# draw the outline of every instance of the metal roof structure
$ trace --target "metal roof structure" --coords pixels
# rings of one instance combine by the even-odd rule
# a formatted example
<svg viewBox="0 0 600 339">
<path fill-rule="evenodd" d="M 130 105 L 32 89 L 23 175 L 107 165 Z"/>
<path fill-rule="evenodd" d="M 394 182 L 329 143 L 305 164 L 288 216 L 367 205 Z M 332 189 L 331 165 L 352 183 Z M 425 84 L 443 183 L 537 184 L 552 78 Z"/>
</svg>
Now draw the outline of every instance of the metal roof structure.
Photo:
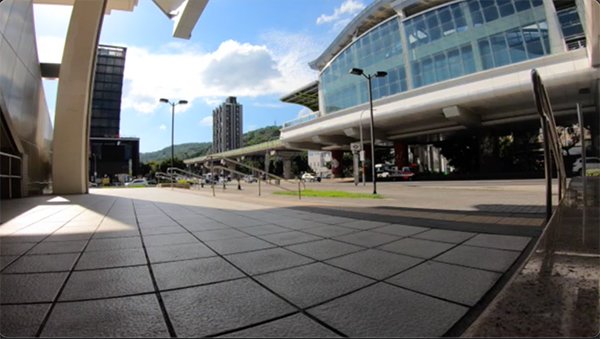
<svg viewBox="0 0 600 339">
<path fill-rule="evenodd" d="M 318 93 L 319 81 L 317 80 L 285 96 L 280 99 L 282 102 L 298 104 L 304 106 L 308 108 L 314 112 L 319 110 L 319 95 Z"/>
</svg>

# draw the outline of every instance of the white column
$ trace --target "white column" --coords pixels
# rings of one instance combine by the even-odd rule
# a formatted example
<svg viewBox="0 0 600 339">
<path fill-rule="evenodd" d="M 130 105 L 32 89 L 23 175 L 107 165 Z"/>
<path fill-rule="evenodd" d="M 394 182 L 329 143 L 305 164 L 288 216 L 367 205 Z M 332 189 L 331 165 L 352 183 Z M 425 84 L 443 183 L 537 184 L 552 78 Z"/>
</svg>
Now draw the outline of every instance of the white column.
<svg viewBox="0 0 600 339">
<path fill-rule="evenodd" d="M 59 76 L 53 144 L 52 173 L 54 194 L 79 194 L 88 192 L 88 159 L 90 111 L 96 52 L 105 9 L 108 0 L 99 0 L 95 1 L 75 1 L 67 34 Z"/>
</svg>

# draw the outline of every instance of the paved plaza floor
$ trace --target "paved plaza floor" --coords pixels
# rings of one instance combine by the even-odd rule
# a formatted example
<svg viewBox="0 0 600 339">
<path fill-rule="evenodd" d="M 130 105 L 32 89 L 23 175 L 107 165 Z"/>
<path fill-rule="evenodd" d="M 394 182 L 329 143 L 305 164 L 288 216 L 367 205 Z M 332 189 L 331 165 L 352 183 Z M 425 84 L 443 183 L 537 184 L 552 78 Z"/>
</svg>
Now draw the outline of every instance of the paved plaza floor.
<svg viewBox="0 0 600 339">
<path fill-rule="evenodd" d="M 377 208 L 373 206 L 359 210 L 351 206 L 298 206 L 284 199 L 280 203 L 254 202 L 248 197 L 221 194 L 215 198 L 206 193 L 156 188 L 98 189 L 87 195 L 49 196 L 3 201 L 0 233 L 0 334 L 7 336 L 79 337 L 392 337 L 427 337 L 459 334 L 485 306 L 535 241 L 540 215 L 533 215 L 534 222 L 516 227 L 498 221 L 516 215 L 508 213 L 499 219 L 443 220 L 432 215 L 421 217 L 409 209 Z"/>
</svg>

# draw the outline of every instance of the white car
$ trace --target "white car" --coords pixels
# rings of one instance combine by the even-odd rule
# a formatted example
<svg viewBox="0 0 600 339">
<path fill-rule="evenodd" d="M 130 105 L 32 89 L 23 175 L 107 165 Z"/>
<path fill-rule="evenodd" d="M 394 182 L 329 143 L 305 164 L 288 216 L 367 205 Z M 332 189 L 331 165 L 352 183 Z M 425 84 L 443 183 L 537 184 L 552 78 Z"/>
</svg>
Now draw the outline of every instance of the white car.
<svg viewBox="0 0 600 339">
<path fill-rule="evenodd" d="M 600 158 L 596 157 L 586 157 L 586 169 L 599 169 L 600 167 Z M 583 168 L 583 162 L 582 158 L 578 158 L 573 164 L 572 171 L 574 173 L 580 174 L 581 176 L 581 172 Z"/>
<path fill-rule="evenodd" d="M 134 179 L 133 181 L 126 183 L 125 184 L 126 187 L 147 187 L 148 185 L 148 183 L 146 179 L 142 178 L 143 179 Z"/>
<path fill-rule="evenodd" d="M 315 176 L 309 173 L 304 173 L 301 178 L 303 181 L 307 181 L 312 182 L 316 181 L 316 180 Z"/>
</svg>

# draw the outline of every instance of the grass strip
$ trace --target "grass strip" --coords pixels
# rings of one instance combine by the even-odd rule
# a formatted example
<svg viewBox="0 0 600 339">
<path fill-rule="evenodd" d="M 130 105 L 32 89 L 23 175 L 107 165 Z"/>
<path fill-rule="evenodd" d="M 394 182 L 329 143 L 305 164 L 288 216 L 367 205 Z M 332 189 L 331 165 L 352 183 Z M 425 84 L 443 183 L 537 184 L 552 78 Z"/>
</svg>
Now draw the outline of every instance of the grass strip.
<svg viewBox="0 0 600 339">
<path fill-rule="evenodd" d="M 301 194 L 302 197 L 311 197 L 334 198 L 340 198 L 363 199 L 381 199 L 384 197 L 379 194 L 361 193 L 347 192 L 343 191 L 323 190 L 316 190 L 308 189 L 302 191 Z M 277 191 L 273 194 L 282 195 L 297 196 L 299 192 L 295 191 Z"/>
</svg>

